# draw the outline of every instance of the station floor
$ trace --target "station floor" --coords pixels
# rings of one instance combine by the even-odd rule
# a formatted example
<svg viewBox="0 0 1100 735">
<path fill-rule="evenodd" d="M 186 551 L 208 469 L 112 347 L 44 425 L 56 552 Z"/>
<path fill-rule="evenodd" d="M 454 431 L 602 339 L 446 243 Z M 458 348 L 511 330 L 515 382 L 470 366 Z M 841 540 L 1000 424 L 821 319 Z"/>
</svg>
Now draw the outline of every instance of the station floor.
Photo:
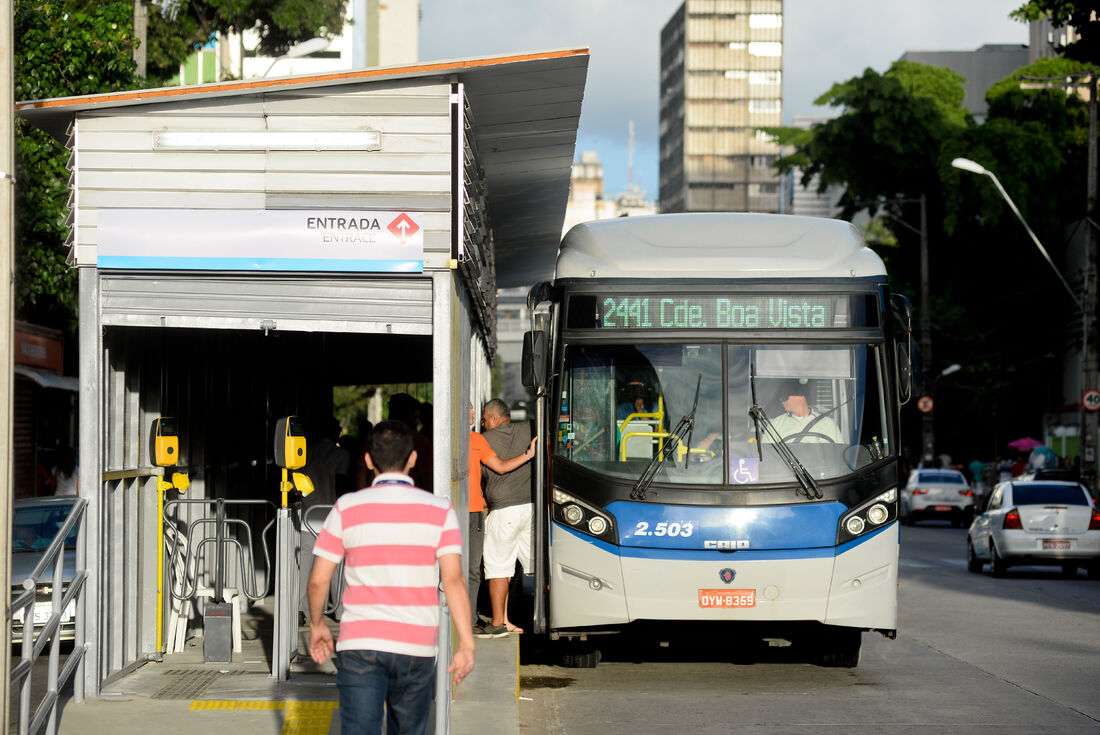
<svg viewBox="0 0 1100 735">
<path fill-rule="evenodd" d="M 161 662 L 149 662 L 104 688 L 100 697 L 77 703 L 66 697 L 59 709 L 58 732 L 62 735 L 199 735 L 206 733 L 231 733 L 235 735 L 323 735 L 340 733 L 335 668 L 331 662 L 320 667 L 303 655 L 293 658 L 288 682 L 279 682 L 270 676 L 269 654 L 264 645 L 271 638 L 255 632 L 270 617 L 260 604 L 242 616 L 242 652 L 233 654 L 231 664 L 203 663 L 203 637 L 188 638 L 184 652 L 167 654 Z M 480 733 L 518 734 L 518 670 L 519 638 L 512 636 L 499 639 L 478 640 L 474 672 L 453 692 L 449 731 L 457 735 Z M 300 632 L 303 642 L 309 630 L 303 626 Z"/>
</svg>

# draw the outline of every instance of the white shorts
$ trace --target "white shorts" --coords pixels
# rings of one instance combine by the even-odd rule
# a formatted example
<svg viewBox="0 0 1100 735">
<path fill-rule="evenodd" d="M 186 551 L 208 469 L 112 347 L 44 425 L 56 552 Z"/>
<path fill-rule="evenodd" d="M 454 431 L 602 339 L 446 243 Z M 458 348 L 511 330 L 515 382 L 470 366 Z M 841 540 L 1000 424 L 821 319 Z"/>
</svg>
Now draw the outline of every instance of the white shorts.
<svg viewBox="0 0 1100 735">
<path fill-rule="evenodd" d="M 515 572 L 515 561 L 519 560 L 525 573 L 531 573 L 531 556 L 533 504 L 529 503 L 490 511 L 486 517 L 483 555 L 484 575 L 486 579 L 499 578 L 512 578 Z"/>
</svg>

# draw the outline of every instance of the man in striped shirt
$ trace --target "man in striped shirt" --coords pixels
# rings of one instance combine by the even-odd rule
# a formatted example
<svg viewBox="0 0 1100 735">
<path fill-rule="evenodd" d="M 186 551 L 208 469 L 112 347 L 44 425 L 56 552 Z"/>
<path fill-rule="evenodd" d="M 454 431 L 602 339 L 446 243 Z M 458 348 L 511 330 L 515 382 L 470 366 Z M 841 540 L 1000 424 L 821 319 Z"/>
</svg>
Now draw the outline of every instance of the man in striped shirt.
<svg viewBox="0 0 1100 735">
<path fill-rule="evenodd" d="M 440 580 L 460 641 L 448 669 L 455 686 L 474 668 L 474 649 L 465 574 L 461 563 L 462 540 L 456 515 L 449 501 L 415 487 L 408 474 L 417 460 L 409 428 L 399 421 L 380 422 L 368 437 L 365 460 L 377 474 L 372 486 L 338 498 L 314 546 L 315 561 L 308 585 L 311 630 L 310 651 L 315 662 L 322 663 L 336 650 L 340 703 L 341 731 L 344 735 L 381 733 L 384 703 L 387 735 L 425 732 L 433 699 L 439 618 L 438 587 Z M 346 586 L 338 639 L 335 643 L 322 614 L 330 580 L 342 559 Z"/>
</svg>

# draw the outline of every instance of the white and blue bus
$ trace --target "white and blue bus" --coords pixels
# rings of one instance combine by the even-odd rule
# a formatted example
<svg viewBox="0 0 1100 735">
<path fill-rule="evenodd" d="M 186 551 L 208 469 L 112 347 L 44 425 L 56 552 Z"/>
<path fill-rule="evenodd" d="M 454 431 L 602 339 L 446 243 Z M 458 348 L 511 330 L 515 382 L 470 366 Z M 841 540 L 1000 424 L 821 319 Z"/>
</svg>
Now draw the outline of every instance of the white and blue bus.
<svg viewBox="0 0 1100 735">
<path fill-rule="evenodd" d="M 533 287 L 528 305 L 540 316 L 525 339 L 524 382 L 539 395 L 535 531 L 535 632 L 577 642 L 639 622 L 676 625 L 697 621 L 796 631 L 825 665 L 856 666 L 864 630 L 895 636 L 898 557 L 899 409 L 909 392 L 909 306 L 904 297 L 890 297 L 884 265 L 851 224 L 835 220 L 772 215 L 714 213 L 625 218 L 577 225 L 562 240 L 554 281 Z M 589 667 L 599 659 L 594 647 L 577 646 L 566 662 Z"/>
</svg>

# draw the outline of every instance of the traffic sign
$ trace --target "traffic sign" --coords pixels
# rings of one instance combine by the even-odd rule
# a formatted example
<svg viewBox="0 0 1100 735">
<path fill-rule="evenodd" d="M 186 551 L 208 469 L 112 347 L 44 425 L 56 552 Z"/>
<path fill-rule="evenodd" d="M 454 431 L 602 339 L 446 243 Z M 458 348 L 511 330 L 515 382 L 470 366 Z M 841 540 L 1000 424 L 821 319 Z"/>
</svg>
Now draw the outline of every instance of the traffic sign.
<svg viewBox="0 0 1100 735">
<path fill-rule="evenodd" d="M 919 398 L 917 402 L 917 409 L 923 413 L 928 413 L 932 412 L 934 405 L 934 401 L 932 397 L 927 395 Z"/>
<path fill-rule="evenodd" d="M 1087 389 L 1082 396 L 1082 404 L 1085 410 L 1093 412 L 1100 410 L 1100 390 L 1096 389 Z"/>
</svg>

